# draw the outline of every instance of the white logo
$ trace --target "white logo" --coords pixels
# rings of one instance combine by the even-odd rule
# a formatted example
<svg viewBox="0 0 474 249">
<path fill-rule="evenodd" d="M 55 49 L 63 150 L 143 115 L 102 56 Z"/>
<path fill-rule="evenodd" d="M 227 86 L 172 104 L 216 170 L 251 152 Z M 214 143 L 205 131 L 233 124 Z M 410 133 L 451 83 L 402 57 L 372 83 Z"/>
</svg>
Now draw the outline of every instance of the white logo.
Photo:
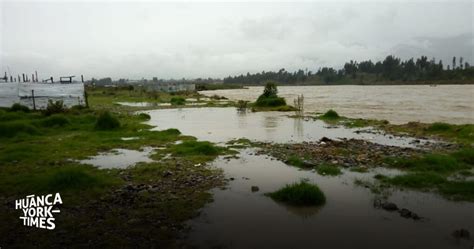
<svg viewBox="0 0 474 249">
<path fill-rule="evenodd" d="M 59 209 L 53 209 L 54 206 L 58 204 L 62 204 L 62 200 L 60 194 L 56 193 L 53 199 L 53 194 L 50 194 L 41 196 L 29 195 L 25 197 L 27 198 L 16 200 L 15 203 L 15 209 L 21 209 L 24 215 L 19 217 L 23 222 L 23 226 L 28 226 L 51 230 L 55 229 L 55 219 L 52 213 L 60 213 Z"/>
</svg>

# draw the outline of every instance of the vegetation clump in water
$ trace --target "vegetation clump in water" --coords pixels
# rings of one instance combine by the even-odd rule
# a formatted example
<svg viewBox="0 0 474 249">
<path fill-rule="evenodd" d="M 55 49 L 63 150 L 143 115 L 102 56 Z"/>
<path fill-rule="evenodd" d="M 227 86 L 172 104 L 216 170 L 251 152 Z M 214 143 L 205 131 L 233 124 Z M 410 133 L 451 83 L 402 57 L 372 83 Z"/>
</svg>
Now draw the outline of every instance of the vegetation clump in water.
<svg viewBox="0 0 474 249">
<path fill-rule="evenodd" d="M 265 194 L 277 201 L 283 202 L 291 205 L 302 206 L 317 206 L 322 205 L 326 202 L 326 198 L 324 194 L 317 185 L 309 183 L 303 180 L 297 183 L 290 184 L 275 192 Z"/>
<path fill-rule="evenodd" d="M 291 111 L 298 111 L 295 107 L 287 105 L 285 99 L 277 95 L 278 92 L 277 87 L 275 82 L 270 81 L 265 84 L 264 92 L 258 97 L 255 103 L 252 104 L 252 111 L 284 111 L 282 112 Z"/>
<path fill-rule="evenodd" d="M 340 118 L 340 117 L 337 112 L 331 109 L 329 110 L 324 114 L 319 117 L 320 119 L 325 120 L 336 120 Z"/>
<path fill-rule="evenodd" d="M 184 99 L 186 98 L 180 97 L 172 97 L 170 101 L 171 104 L 174 105 L 185 105 L 186 100 Z"/>
<path fill-rule="evenodd" d="M 335 176 L 338 175 L 342 174 L 341 170 L 336 166 L 331 165 L 327 164 L 322 164 L 318 166 L 316 170 L 317 170 L 318 174 L 323 175 Z"/>
</svg>

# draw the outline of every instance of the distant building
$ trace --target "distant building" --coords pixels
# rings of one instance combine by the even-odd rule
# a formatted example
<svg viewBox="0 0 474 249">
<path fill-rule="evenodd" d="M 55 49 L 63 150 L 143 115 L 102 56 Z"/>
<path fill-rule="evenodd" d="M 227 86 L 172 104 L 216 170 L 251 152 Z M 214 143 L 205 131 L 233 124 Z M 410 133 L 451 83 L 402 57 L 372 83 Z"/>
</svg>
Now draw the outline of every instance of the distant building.
<svg viewBox="0 0 474 249">
<path fill-rule="evenodd" d="M 173 92 L 188 91 L 195 91 L 195 84 L 193 83 L 173 82 L 150 82 L 145 85 L 148 91 L 154 91 Z"/>
</svg>

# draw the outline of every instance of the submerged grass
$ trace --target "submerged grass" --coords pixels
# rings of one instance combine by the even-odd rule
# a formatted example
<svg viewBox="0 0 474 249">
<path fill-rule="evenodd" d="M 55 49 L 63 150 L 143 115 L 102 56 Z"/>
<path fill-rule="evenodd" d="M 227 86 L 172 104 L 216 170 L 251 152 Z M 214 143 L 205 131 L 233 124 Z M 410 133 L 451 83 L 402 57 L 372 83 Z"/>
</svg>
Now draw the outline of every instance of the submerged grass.
<svg viewBox="0 0 474 249">
<path fill-rule="evenodd" d="M 468 175 L 474 167 L 474 148 L 467 147 L 454 152 L 442 154 L 433 154 L 433 153 L 411 158 L 392 158 L 387 161 L 390 166 L 406 170 L 410 173 L 393 177 L 386 177 L 379 180 L 396 186 L 426 190 L 433 189 L 450 198 L 465 200 L 474 200 L 474 190 L 472 181 L 457 181 L 449 180 L 449 176 L 464 176 Z"/>
<path fill-rule="evenodd" d="M 283 202 L 291 205 L 304 206 L 316 206 L 323 205 L 326 200 L 324 193 L 321 191 L 317 185 L 308 183 L 308 182 L 303 180 L 297 183 L 290 184 L 275 192 L 265 194 L 277 201 Z"/>
<path fill-rule="evenodd" d="M 316 171 L 317 169 L 318 174 L 323 175 L 336 176 L 342 174 L 342 171 L 337 166 L 328 164 L 322 164 L 318 166 L 317 167 Z"/>
</svg>

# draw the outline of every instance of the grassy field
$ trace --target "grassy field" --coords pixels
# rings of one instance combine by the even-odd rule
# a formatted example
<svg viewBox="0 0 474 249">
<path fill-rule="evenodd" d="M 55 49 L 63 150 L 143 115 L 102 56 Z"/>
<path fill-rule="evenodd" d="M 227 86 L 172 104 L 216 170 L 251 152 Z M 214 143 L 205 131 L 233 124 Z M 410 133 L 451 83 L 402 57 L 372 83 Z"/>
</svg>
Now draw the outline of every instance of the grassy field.
<svg viewBox="0 0 474 249">
<path fill-rule="evenodd" d="M 141 109 L 115 105 L 115 101 L 172 101 L 173 95 L 161 93 L 155 100 L 154 96 L 140 97 L 139 92 L 122 89 L 93 89 L 88 92 L 89 109 L 77 107 L 58 110 L 54 113 L 29 111 L 22 108 L 0 109 L 0 193 L 1 245 L 10 248 L 27 248 L 33 245 L 44 248 L 62 248 L 65 243 L 79 247 L 133 247 L 138 244 L 145 247 L 157 246 L 172 247 L 177 236 L 183 229 L 182 222 L 192 217 L 211 197 L 207 190 L 222 184 L 222 172 L 207 167 L 206 163 L 220 155 L 233 152 L 208 142 L 197 141 L 192 137 L 180 135 L 179 130 L 151 131 L 149 126 L 142 123 L 150 117 L 145 114 L 136 115 L 132 110 Z M 59 192 L 63 201 L 56 223 L 57 229 L 49 231 L 24 227 L 19 219 L 22 210 L 14 210 L 14 201 L 31 194 L 40 195 Z M 138 150 L 146 146 L 158 148 L 151 156 L 155 161 L 148 163 L 141 163 L 126 169 L 100 169 L 91 165 L 80 164 L 79 160 L 118 148 Z M 192 93 L 179 95 L 186 97 L 196 96 Z M 136 139 L 123 140 L 124 136 Z"/>
</svg>

